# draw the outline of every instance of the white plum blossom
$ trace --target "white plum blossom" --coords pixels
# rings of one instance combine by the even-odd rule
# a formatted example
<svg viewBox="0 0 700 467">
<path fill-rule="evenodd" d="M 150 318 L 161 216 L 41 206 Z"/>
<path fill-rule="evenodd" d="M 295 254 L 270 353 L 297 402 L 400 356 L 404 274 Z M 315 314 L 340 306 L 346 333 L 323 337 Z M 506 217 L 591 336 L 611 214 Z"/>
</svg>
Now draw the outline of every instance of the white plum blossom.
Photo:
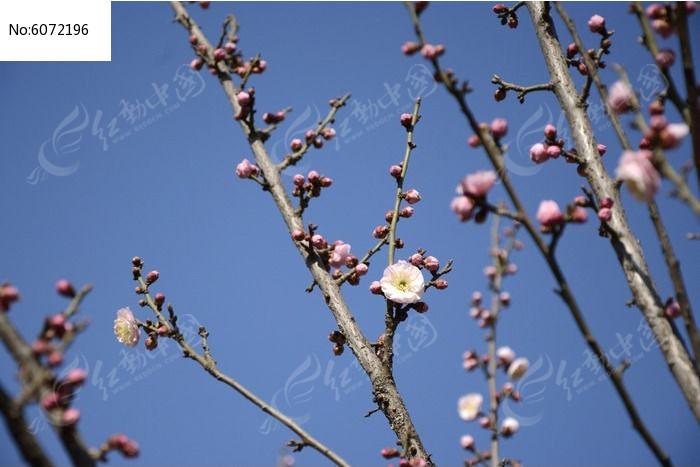
<svg viewBox="0 0 700 467">
<path fill-rule="evenodd" d="M 384 271 L 383 276 L 380 281 L 382 291 L 386 298 L 396 303 L 409 304 L 418 302 L 421 298 L 424 292 L 425 281 L 420 269 L 406 261 L 401 260 L 396 263 L 387 267 Z"/>
<path fill-rule="evenodd" d="M 519 422 L 514 418 L 510 417 L 506 417 L 502 422 L 501 427 L 501 431 L 504 436 L 510 436 L 514 434 L 519 430 L 520 426 Z"/>
<path fill-rule="evenodd" d="M 511 379 L 519 379 L 525 374 L 529 367 L 529 362 L 527 358 L 521 357 L 514 360 L 509 366 L 507 371 L 508 375 Z"/>
<path fill-rule="evenodd" d="M 133 314 L 129 307 L 118 309 L 117 313 L 117 317 L 114 322 L 114 332 L 119 342 L 128 346 L 133 347 L 138 343 L 140 335 L 140 331 Z"/>
<path fill-rule="evenodd" d="M 460 418 L 466 421 L 474 421 L 480 413 L 483 402 L 483 396 L 478 393 L 472 393 L 461 397 L 458 401 L 458 411 Z"/>
</svg>

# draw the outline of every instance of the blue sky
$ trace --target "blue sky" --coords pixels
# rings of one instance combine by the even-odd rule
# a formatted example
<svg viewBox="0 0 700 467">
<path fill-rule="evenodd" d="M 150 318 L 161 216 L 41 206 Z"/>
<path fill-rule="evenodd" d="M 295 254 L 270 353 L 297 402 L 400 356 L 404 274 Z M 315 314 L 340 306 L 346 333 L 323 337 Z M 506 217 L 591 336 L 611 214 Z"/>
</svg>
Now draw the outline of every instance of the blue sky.
<svg viewBox="0 0 700 467">
<path fill-rule="evenodd" d="M 372 407 L 370 386 L 348 353 L 334 358 L 327 337 L 334 323 L 320 296 L 303 292 L 310 279 L 270 199 L 255 184 L 234 178 L 235 163 L 251 155 L 217 82 L 205 72 L 195 76 L 181 66 L 193 59 L 184 30 L 174 22 L 167 3 L 113 3 L 111 63 L 0 63 L 2 161 L 0 206 L 3 216 L 0 280 L 10 280 L 23 294 L 9 315 L 28 340 L 37 333 L 43 316 L 60 311 L 67 303 L 53 292 L 54 281 L 64 277 L 79 285 L 90 282 L 95 286 L 79 314 L 91 324 L 66 356 L 66 362 L 87 367 L 91 377 L 74 405 L 81 410 L 80 430 L 91 446 L 120 431 L 141 443 L 142 456 L 130 462 L 112 454 L 114 465 L 273 465 L 292 436 L 235 393 L 207 376 L 195 363 L 182 359 L 171 342 L 156 355 L 118 345 L 111 330 L 117 308 L 137 308 L 130 271 L 130 257 L 139 255 L 162 275 L 154 290 L 164 292 L 184 321 L 208 326 L 212 351 L 222 370 L 303 423 L 305 428 L 355 465 L 385 465 L 378 452 L 396 441 L 383 416 L 362 417 Z M 209 10 L 190 9 L 207 34 L 218 37 L 224 14 L 234 12 L 241 25 L 239 45 L 247 58 L 261 51 L 269 70 L 253 79 L 259 111 L 294 110 L 268 142 L 272 156 L 283 156 L 289 140 L 326 115 L 328 99 L 352 91 L 356 104 L 341 110 L 335 122 L 348 133 L 303 159 L 298 171 L 316 170 L 336 180 L 306 214 L 329 240 L 343 239 L 360 255 L 376 243 L 370 234 L 392 205 L 395 188 L 387 168 L 401 159 L 406 135 L 397 120 L 417 91 L 407 77 L 425 73 L 420 57 L 403 57 L 399 46 L 413 37 L 408 15 L 400 3 L 214 3 Z M 399 234 L 407 244 L 400 258 L 422 247 L 442 261 L 456 260 L 447 291 L 427 295 L 430 311 L 401 328 L 395 378 L 427 448 L 440 465 L 460 465 L 464 457 L 458 437 L 471 432 L 485 449 L 487 433 L 457 417 L 456 402 L 463 393 L 488 391 L 481 374 L 462 372 L 460 355 L 470 348 L 486 351 L 481 331 L 468 316 L 468 299 L 474 289 L 486 290 L 482 269 L 488 261 L 489 225 L 460 224 L 448 206 L 461 175 L 489 167 L 484 154 L 464 144 L 471 134 L 451 98 L 427 82 L 407 184 L 424 196 L 412 219 L 401 223 Z M 551 274 L 524 236 L 525 249 L 514 256 L 520 272 L 505 282 L 514 300 L 499 324 L 499 341 L 539 365 L 521 386 L 525 402 L 511 408 L 524 425 L 519 434 L 502 443 L 502 455 L 538 465 L 650 465 L 655 461 L 633 429 L 612 387 L 584 365 L 586 346 L 553 289 Z M 529 84 L 547 81 L 546 70 L 525 10 L 517 31 L 501 27 L 487 4 L 432 3 L 422 17 L 427 40 L 448 46 L 443 63 L 471 82 L 470 104 L 480 121 L 508 118 L 512 178 L 533 216 L 541 199 L 556 199 L 562 206 L 580 193 L 581 178 L 561 160 L 534 167 L 526 154 L 548 121 L 564 129 L 553 95 L 531 95 L 522 106 L 512 97 L 496 105 L 490 78 L 495 72 L 508 81 Z M 597 222 L 568 228 L 557 253 L 587 320 L 605 349 L 619 354 L 619 339 L 631 335 L 631 355 L 637 360 L 624 376 L 638 409 L 660 443 L 678 465 L 699 464 L 698 427 L 656 348 L 646 349 L 638 310 L 625 307 L 629 292 L 608 242 L 597 235 Z M 636 42 L 639 28 L 623 3 L 567 4 L 588 45 L 596 39 L 584 26 L 590 14 L 601 13 L 615 33 L 610 61 L 625 64 L 634 84 L 652 61 Z M 697 230 L 697 222 L 684 206 L 666 196 L 666 183 L 658 199 L 693 300 L 697 304 L 698 252 L 684 234 Z M 368 293 L 369 281 L 380 278 L 387 256 L 379 254 L 359 287 L 345 289 L 346 298 L 368 338 L 376 339 L 383 325 L 383 301 Z M 644 207 L 623 193 L 627 214 L 644 248 L 662 297 L 673 293 Z M 620 151 L 612 129 L 601 119 L 594 123 L 598 140 L 608 145 L 605 165 L 614 171 Z M 9 466 L 21 462 L 3 426 L 0 430 L 0 464 Z M 52 432 L 38 423 L 39 438 L 61 465 L 68 462 Z M 15 391 L 14 363 L 0 351 L 0 382 Z M 318 453 L 306 450 L 295 457 L 299 466 L 328 464 Z M 690 157 L 687 144 L 667 154 L 677 168 Z M 65 170 L 39 169 L 41 148 L 48 162 Z M 494 202 L 506 196 L 499 186 L 490 196 Z M 697 34 L 700 16 L 691 16 L 691 31 Z M 616 80 L 613 71 L 603 71 L 607 83 Z M 36 409 L 27 418 L 42 420 Z M 663 44 L 676 49 L 673 37 Z M 572 388 L 569 398 L 563 377 Z"/>
</svg>

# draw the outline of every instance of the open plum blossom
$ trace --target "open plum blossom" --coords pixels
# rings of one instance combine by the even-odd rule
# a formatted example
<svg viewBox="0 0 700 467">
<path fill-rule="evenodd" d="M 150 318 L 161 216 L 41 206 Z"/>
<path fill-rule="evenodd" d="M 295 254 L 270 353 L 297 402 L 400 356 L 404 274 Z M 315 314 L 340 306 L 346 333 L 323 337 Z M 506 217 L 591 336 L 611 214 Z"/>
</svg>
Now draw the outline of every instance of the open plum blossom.
<svg viewBox="0 0 700 467">
<path fill-rule="evenodd" d="M 475 420 L 481 411 L 483 400 L 483 396 L 478 393 L 472 393 L 461 397 L 458 401 L 458 411 L 460 418 L 466 421 L 471 421 Z"/>
<path fill-rule="evenodd" d="M 114 322 L 114 331 L 118 341 L 125 345 L 133 347 L 138 343 L 140 335 L 140 331 L 133 314 L 129 307 L 118 309 L 117 314 L 117 318 Z"/>
<path fill-rule="evenodd" d="M 384 271 L 382 279 L 380 281 L 382 291 L 386 298 L 396 303 L 409 304 L 418 302 L 424 293 L 424 278 L 420 270 L 415 266 L 403 260 L 401 260 L 396 263 L 387 267 Z"/>
<path fill-rule="evenodd" d="M 345 262 L 346 258 L 350 255 L 351 245 L 343 242 L 339 240 L 335 242 L 335 246 L 329 261 L 330 266 L 338 268 L 342 266 Z"/>
<path fill-rule="evenodd" d="M 650 161 L 651 157 L 651 152 L 642 150 L 637 152 L 631 151 L 624 151 L 616 171 L 616 175 L 619 179 L 624 181 L 630 191 L 639 201 L 650 202 L 660 187 L 660 178 L 658 173 Z"/>
</svg>

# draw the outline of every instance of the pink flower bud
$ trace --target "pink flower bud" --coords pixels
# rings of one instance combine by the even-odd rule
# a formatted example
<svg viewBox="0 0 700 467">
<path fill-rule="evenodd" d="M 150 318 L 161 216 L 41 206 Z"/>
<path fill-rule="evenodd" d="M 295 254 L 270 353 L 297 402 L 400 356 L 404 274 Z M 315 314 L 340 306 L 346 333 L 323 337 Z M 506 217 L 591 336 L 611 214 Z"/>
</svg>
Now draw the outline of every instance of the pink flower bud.
<svg viewBox="0 0 700 467">
<path fill-rule="evenodd" d="M 190 44 L 195 45 L 197 45 L 198 41 L 198 40 L 197 36 L 193 34 L 189 36 L 189 40 Z"/>
<path fill-rule="evenodd" d="M 296 138 L 292 140 L 290 144 L 290 147 L 292 151 L 296 152 L 302 149 L 303 145 L 302 141 L 300 139 L 296 139 Z"/>
<path fill-rule="evenodd" d="M 544 131 L 544 134 L 547 139 L 551 141 L 555 140 L 557 136 L 557 128 L 550 124 L 546 124 Z"/>
<path fill-rule="evenodd" d="M 190 67 L 192 70 L 199 71 L 203 66 L 203 62 L 201 59 L 197 58 L 198 59 L 193 59 L 190 63 Z"/>
<path fill-rule="evenodd" d="M 501 303 L 503 306 L 507 306 L 510 304 L 511 298 L 509 293 L 504 291 L 505 292 L 501 292 L 499 299 Z"/>
<path fill-rule="evenodd" d="M 469 313 L 471 318 L 476 319 L 480 317 L 481 313 L 481 309 L 475 306 L 475 307 L 470 308 L 470 312 Z"/>
<path fill-rule="evenodd" d="M 620 114 L 627 112 L 633 108 L 634 94 L 627 84 L 622 81 L 616 81 L 610 88 L 608 98 L 608 104 L 615 113 Z"/>
<path fill-rule="evenodd" d="M 411 218 L 414 213 L 414 208 L 410 207 L 411 206 L 407 206 L 403 208 L 402 208 L 400 212 L 399 211 L 399 216 L 405 218 Z"/>
<path fill-rule="evenodd" d="M 377 239 L 385 238 L 389 232 L 389 227 L 385 225 L 380 225 L 375 228 L 372 234 L 374 238 L 379 238 Z"/>
<path fill-rule="evenodd" d="M 515 358 L 515 352 L 511 348 L 507 346 L 503 346 L 498 348 L 496 352 L 496 357 L 498 358 L 499 362 L 503 363 L 507 365 L 511 363 Z"/>
<path fill-rule="evenodd" d="M 383 448 L 381 451 L 381 455 L 386 459 L 388 459 L 396 457 L 400 457 L 400 452 L 395 448 Z"/>
<path fill-rule="evenodd" d="M 51 318 L 48 319 L 48 323 L 50 327 L 56 330 L 63 330 L 64 326 L 65 326 L 66 320 L 65 316 L 61 313 L 49 317 Z"/>
<path fill-rule="evenodd" d="M 498 140 L 503 137 L 507 132 L 508 127 L 506 119 L 498 118 L 493 120 L 490 126 L 490 130 L 494 138 Z"/>
<path fill-rule="evenodd" d="M 510 263 L 505 266 L 504 271 L 505 274 L 509 274 L 511 275 L 516 273 L 518 269 L 517 265 L 513 263 Z"/>
<path fill-rule="evenodd" d="M 71 298 L 75 297 L 75 291 L 71 283 L 68 280 L 62 279 L 57 282 L 55 286 L 56 290 L 60 295 Z"/>
<path fill-rule="evenodd" d="M 422 48 L 421 47 L 418 43 L 409 41 L 404 43 L 401 48 L 402 53 L 406 55 L 412 55 Z"/>
<path fill-rule="evenodd" d="M 601 15 L 595 14 L 589 19 L 588 24 L 590 30 L 594 33 L 601 33 L 605 32 L 605 20 Z"/>
<path fill-rule="evenodd" d="M 673 25 L 669 23 L 666 19 L 657 19 L 653 20 L 651 26 L 658 34 L 664 38 L 670 37 L 675 31 L 675 29 Z"/>
<path fill-rule="evenodd" d="M 378 281 L 374 281 L 370 284 L 369 289 L 372 294 L 378 294 L 376 295 L 382 294 L 382 290 L 381 283 Z"/>
<path fill-rule="evenodd" d="M 320 186 L 324 188 L 330 187 L 332 185 L 333 181 L 333 179 L 323 176 L 320 181 Z"/>
<path fill-rule="evenodd" d="M 689 127 L 684 123 L 677 123 L 673 124 L 669 124 L 660 134 L 660 143 L 663 149 L 671 149 L 676 147 L 681 144 L 682 140 L 689 134 Z"/>
<path fill-rule="evenodd" d="M 675 299 L 670 299 L 666 302 L 664 311 L 667 317 L 671 319 L 675 319 L 681 315 L 681 309 L 679 304 Z"/>
<path fill-rule="evenodd" d="M 227 55 L 225 50 L 221 48 L 219 48 L 214 51 L 213 56 L 215 61 L 221 61 L 225 59 Z"/>
<path fill-rule="evenodd" d="M 577 206 L 572 212 L 571 217 L 571 221 L 575 223 L 585 223 L 587 220 L 587 213 L 585 209 Z"/>
<path fill-rule="evenodd" d="M 577 67 L 578 70 L 581 75 L 586 76 L 588 75 L 588 70 L 586 65 L 584 62 L 580 62 Z"/>
<path fill-rule="evenodd" d="M 610 220 L 612 216 L 612 212 L 610 208 L 603 208 L 599 209 L 597 214 L 600 220 L 604 222 L 606 222 Z"/>
<path fill-rule="evenodd" d="M 156 337 L 154 336 L 150 336 L 148 337 L 147 337 L 144 343 L 147 350 L 151 351 L 158 347 L 158 341 Z"/>
<path fill-rule="evenodd" d="M 503 13 L 507 11 L 508 9 L 508 7 L 506 5 L 502 4 L 497 4 L 492 7 L 492 11 L 497 14 Z"/>
<path fill-rule="evenodd" d="M 658 19 L 666 15 L 666 10 L 663 5 L 656 3 L 647 7 L 646 12 L 647 16 L 651 19 Z"/>
<path fill-rule="evenodd" d="M 436 46 L 431 44 L 426 44 L 422 47 L 421 52 L 421 54 L 425 59 L 432 60 L 438 57 L 438 52 Z"/>
<path fill-rule="evenodd" d="M 433 256 L 429 256 L 423 260 L 423 263 L 426 269 L 431 272 L 436 272 L 439 268 L 439 263 L 438 259 Z"/>
<path fill-rule="evenodd" d="M 322 148 L 323 144 L 323 140 L 320 138 L 315 138 L 313 141 L 313 146 L 317 149 L 318 149 Z"/>
<path fill-rule="evenodd" d="M 419 313 L 424 313 L 428 311 L 429 307 L 427 303 L 422 301 L 420 301 L 413 304 L 413 308 Z"/>
<path fill-rule="evenodd" d="M 295 174 L 293 178 L 293 185 L 301 187 L 305 183 L 305 179 L 303 175 L 299 174 Z"/>
<path fill-rule="evenodd" d="M 464 222 L 470 219 L 472 215 L 475 204 L 472 198 L 465 196 L 454 197 L 449 208 L 456 213 L 460 221 Z"/>
<path fill-rule="evenodd" d="M 35 355 L 39 355 L 47 353 L 52 349 L 49 343 L 46 339 L 38 339 L 33 342 L 32 346 L 32 350 Z"/>
<path fill-rule="evenodd" d="M 470 147 L 475 148 L 481 145 L 481 141 L 478 135 L 472 135 L 472 136 L 468 138 L 467 142 Z"/>
<path fill-rule="evenodd" d="M 236 44 L 232 42 L 228 42 L 224 45 L 224 49 L 227 53 L 232 54 L 236 49 Z"/>
<path fill-rule="evenodd" d="M 314 130 L 308 130 L 305 134 L 305 139 L 307 143 L 311 142 L 316 136 L 316 134 Z"/>
<path fill-rule="evenodd" d="M 412 255 L 408 259 L 411 264 L 412 264 L 417 267 L 419 267 L 423 265 L 423 257 L 420 253 L 416 253 Z"/>
<path fill-rule="evenodd" d="M 419 192 L 414 189 L 410 189 L 404 193 L 403 194 L 403 198 L 410 204 L 414 204 L 420 201 L 421 200 L 421 196 Z"/>
<path fill-rule="evenodd" d="M 484 416 L 485 417 L 480 417 L 478 422 L 481 427 L 484 428 L 489 428 L 490 426 L 490 421 L 488 417 Z"/>
<path fill-rule="evenodd" d="M 327 243 L 323 236 L 319 234 L 314 234 L 311 238 L 311 242 L 314 247 L 319 249 L 323 249 L 328 247 Z"/>
<path fill-rule="evenodd" d="M 564 217 L 557 203 L 551 200 L 543 200 L 540 204 L 537 214 L 538 221 L 545 227 L 550 227 L 561 224 L 564 219 Z"/>
<path fill-rule="evenodd" d="M 613 199 L 608 197 L 603 197 L 605 198 L 600 199 L 599 203 L 601 208 L 610 208 L 612 207 L 614 203 Z"/>
<path fill-rule="evenodd" d="M 556 145 L 548 145 L 546 148 L 546 154 L 547 158 L 552 158 L 556 159 L 560 156 L 562 151 L 561 150 L 560 146 Z"/>
<path fill-rule="evenodd" d="M 158 280 L 159 276 L 159 272 L 157 270 L 153 270 L 148 273 L 146 277 L 146 282 L 147 284 L 151 284 Z"/>
<path fill-rule="evenodd" d="M 61 420 L 64 426 L 74 426 L 78 421 L 80 417 L 80 413 L 78 409 L 73 408 L 69 408 L 64 411 L 62 415 Z"/>
<path fill-rule="evenodd" d="M 315 184 L 320 182 L 320 175 L 317 171 L 313 170 L 312 170 L 307 174 L 307 178 L 311 183 Z"/>
<path fill-rule="evenodd" d="M 474 446 L 474 438 L 470 435 L 463 435 L 460 439 L 460 444 L 464 450 L 473 450 Z"/>
<path fill-rule="evenodd" d="M 59 350 L 54 350 L 49 353 L 48 357 L 47 362 L 49 366 L 54 367 L 60 365 L 63 361 L 63 353 Z"/>
<path fill-rule="evenodd" d="M 61 396 L 56 392 L 49 392 L 43 397 L 42 402 L 42 406 L 45 410 L 49 411 L 53 410 L 61 405 Z"/>
<path fill-rule="evenodd" d="M 438 280 L 434 282 L 434 284 L 435 288 L 439 290 L 443 290 L 447 288 L 448 287 L 448 283 L 446 280 L 442 279 L 438 279 Z"/>
<path fill-rule="evenodd" d="M 161 293 L 157 293 L 154 297 L 154 302 L 156 305 L 156 306 L 160 308 L 163 305 L 165 300 L 165 296 Z"/>
<path fill-rule="evenodd" d="M 574 43 L 570 43 L 567 47 L 566 51 L 566 55 L 568 59 L 573 59 L 578 53 L 578 49 L 576 44 Z"/>
<path fill-rule="evenodd" d="M 129 439 L 121 445 L 120 452 L 127 458 L 133 458 L 138 457 L 140 451 L 139 446 L 137 442 Z"/>
<path fill-rule="evenodd" d="M 401 176 L 402 170 L 401 166 L 397 165 L 392 165 L 389 172 L 392 177 L 398 178 Z"/>
<path fill-rule="evenodd" d="M 156 333 L 157 331 L 158 336 L 167 336 L 170 332 L 170 328 L 166 325 L 162 325 L 158 327 Z"/>
<path fill-rule="evenodd" d="M 675 54 L 672 50 L 668 49 L 661 49 L 655 56 L 656 63 L 662 68 L 670 68 L 674 64 L 675 60 Z"/>
<path fill-rule="evenodd" d="M 368 265 L 365 263 L 360 263 L 355 266 L 355 271 L 358 276 L 362 276 L 366 274 L 368 271 Z"/>
<path fill-rule="evenodd" d="M 85 381 L 87 377 L 87 373 L 82 368 L 76 368 L 68 372 L 67 376 L 63 380 L 64 384 L 73 386 L 77 386 L 82 385 Z"/>
<path fill-rule="evenodd" d="M 321 136 L 326 140 L 332 140 L 336 135 L 336 130 L 332 128 L 326 127 L 321 132 Z"/>
<path fill-rule="evenodd" d="M 304 231 L 299 229 L 297 229 L 293 231 L 291 235 L 293 239 L 297 241 L 301 241 L 305 239 L 306 235 Z"/>
<path fill-rule="evenodd" d="M 574 204 L 577 206 L 585 207 L 588 206 L 588 201 L 585 197 L 581 196 L 576 196 L 574 199 Z"/>
<path fill-rule="evenodd" d="M 403 113 L 400 117 L 400 124 L 408 129 L 411 125 L 412 119 L 412 114 L 407 113 Z"/>
<path fill-rule="evenodd" d="M 489 265 L 484 268 L 483 272 L 487 277 L 491 278 L 495 277 L 497 272 L 496 267 L 492 265 Z"/>
<path fill-rule="evenodd" d="M 243 179 L 248 178 L 259 173 L 258 167 L 253 164 L 247 159 L 243 159 L 237 166 L 235 172 L 238 177 Z"/>
<path fill-rule="evenodd" d="M 545 162 L 548 158 L 546 147 L 541 143 L 535 143 L 530 149 L 530 159 L 536 163 L 541 163 Z"/>
</svg>

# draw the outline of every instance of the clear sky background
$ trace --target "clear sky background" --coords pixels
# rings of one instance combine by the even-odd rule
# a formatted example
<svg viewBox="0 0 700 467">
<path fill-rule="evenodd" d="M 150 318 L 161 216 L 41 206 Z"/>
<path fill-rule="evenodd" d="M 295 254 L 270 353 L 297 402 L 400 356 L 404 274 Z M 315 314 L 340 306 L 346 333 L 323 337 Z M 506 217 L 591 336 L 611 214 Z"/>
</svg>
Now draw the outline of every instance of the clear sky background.
<svg viewBox="0 0 700 467">
<path fill-rule="evenodd" d="M 275 465 L 292 435 L 234 392 L 211 378 L 168 343 L 156 355 L 118 345 L 111 331 L 117 308 L 129 305 L 144 320 L 133 291 L 129 259 L 138 254 L 162 275 L 154 290 L 163 292 L 186 323 L 204 323 L 210 331 L 210 345 L 221 369 L 282 410 L 354 465 L 385 465 L 379 450 L 396 440 L 382 414 L 362 417 L 372 407 L 370 386 L 349 352 L 334 358 L 327 337 L 334 323 L 319 294 L 303 292 L 311 280 L 272 202 L 254 183 L 235 178 L 235 163 L 251 154 L 218 84 L 206 71 L 194 76 L 183 66 L 193 58 L 185 34 L 166 3 L 112 3 L 112 61 L 108 63 L 0 63 L 0 138 L 2 142 L 0 280 L 10 280 L 23 294 L 9 315 L 28 340 L 35 336 L 43 318 L 68 304 L 52 290 L 56 280 L 65 277 L 77 285 L 95 284 L 79 315 L 91 324 L 66 355 L 66 364 L 87 367 L 90 377 L 74 405 L 82 411 L 79 429 L 93 447 L 119 431 L 141 443 L 141 456 L 132 462 L 110 454 L 111 463 L 121 465 Z M 299 171 L 314 169 L 336 180 L 306 213 L 328 240 L 344 239 L 359 256 L 376 243 L 370 234 L 393 203 L 395 187 L 387 168 L 401 159 L 406 138 L 397 116 L 411 107 L 416 90 L 407 76 L 422 73 L 420 57 L 403 57 L 399 46 L 414 36 L 407 12 L 400 3 L 214 3 L 208 11 L 188 7 L 209 36 L 217 39 L 225 13 L 234 12 L 241 25 L 239 45 L 247 58 L 261 51 L 269 70 L 252 79 L 260 112 L 295 108 L 268 143 L 273 156 L 282 157 L 290 139 L 311 127 L 328 109 L 327 100 L 347 92 L 371 113 L 363 116 L 353 104 L 339 111 L 336 128 L 346 134 L 303 159 Z M 489 260 L 489 225 L 460 224 L 448 206 L 462 175 L 490 167 L 483 152 L 465 145 L 471 133 L 452 99 L 428 82 L 406 185 L 422 192 L 414 217 L 400 226 L 404 258 L 421 246 L 441 260 L 455 259 L 448 290 L 427 294 L 430 312 L 401 325 L 396 364 L 396 380 L 426 446 L 440 465 L 460 465 L 465 456 L 459 445 L 459 436 L 471 432 L 485 450 L 487 432 L 458 418 L 455 401 L 466 392 L 488 392 L 482 375 L 461 370 L 461 354 L 468 349 L 486 350 L 481 331 L 468 316 L 468 297 L 487 286 L 482 270 Z M 611 384 L 584 365 L 586 346 L 565 306 L 553 292 L 554 280 L 530 240 L 522 236 L 526 248 L 513 257 L 520 271 L 504 283 L 514 300 L 499 324 L 499 341 L 534 363 L 531 374 L 519 385 L 525 402 L 508 407 L 522 422 L 521 432 L 501 444 L 501 455 L 535 465 L 652 465 L 655 460 L 632 426 Z M 427 40 L 448 46 L 443 62 L 474 86 L 469 101 L 479 120 L 507 117 L 511 177 L 533 216 L 541 199 L 555 199 L 563 206 L 579 193 L 582 180 L 562 159 L 535 167 L 526 154 L 548 121 L 566 131 L 553 95 L 530 95 L 522 106 L 512 97 L 495 104 L 491 74 L 528 85 L 549 79 L 525 9 L 517 31 L 500 26 L 489 4 L 432 3 L 422 16 Z M 637 359 L 624 377 L 639 411 L 661 445 L 678 465 L 700 464 L 699 428 L 657 349 L 650 347 L 640 327 L 641 313 L 624 305 L 631 296 L 608 241 L 597 236 L 598 222 L 568 227 L 557 252 L 581 308 L 604 348 L 623 359 L 618 339 L 630 336 L 630 357 Z M 623 63 L 637 86 L 653 61 L 636 41 L 640 29 L 624 3 L 567 4 L 588 45 L 597 40 L 584 26 L 590 15 L 600 12 L 616 32 L 609 62 Z M 684 236 L 699 226 L 688 209 L 668 196 L 665 182 L 658 198 L 693 301 L 698 305 L 698 246 Z M 367 337 L 374 340 L 382 332 L 384 302 L 366 289 L 382 273 L 387 257 L 380 253 L 358 287 L 344 286 L 345 296 Z M 645 250 L 662 297 L 673 292 L 645 208 L 623 192 L 626 212 Z M 38 410 L 29 410 L 41 441 L 60 464 L 69 462 Z M 613 171 L 621 153 L 613 131 L 601 117 L 594 124 L 599 142 L 609 145 L 604 164 Z M 13 465 L 22 462 L 3 425 L 0 429 L 0 464 Z M 15 364 L 0 351 L 1 384 L 16 392 Z M 298 465 L 326 465 L 328 461 L 310 449 L 295 456 Z M 667 154 L 677 168 L 690 158 L 689 144 Z M 700 34 L 700 14 L 690 17 L 692 35 Z M 124 108 L 135 105 L 141 111 L 132 122 Z M 41 147 L 51 172 L 38 168 Z M 506 194 L 497 186 L 489 199 L 502 200 Z M 602 75 L 609 85 L 616 77 L 608 68 Z M 677 49 L 675 36 L 661 44 Z M 168 85 L 161 102 L 155 91 Z M 393 103 L 388 97 L 388 88 L 398 93 Z M 177 73 L 191 82 L 182 87 Z"/>
</svg>

